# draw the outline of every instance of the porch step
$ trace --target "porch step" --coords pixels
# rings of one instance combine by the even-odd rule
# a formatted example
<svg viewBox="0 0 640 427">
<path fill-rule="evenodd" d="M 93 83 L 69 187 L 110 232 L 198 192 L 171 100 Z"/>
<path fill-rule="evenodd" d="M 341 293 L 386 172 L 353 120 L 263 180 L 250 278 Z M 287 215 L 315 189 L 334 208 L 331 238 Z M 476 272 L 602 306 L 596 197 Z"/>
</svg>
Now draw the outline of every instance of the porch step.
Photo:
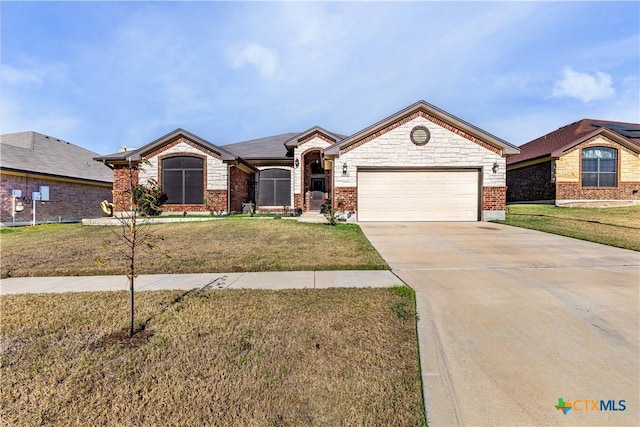
<svg viewBox="0 0 640 427">
<path fill-rule="evenodd" d="M 323 214 L 322 214 L 318 211 L 308 211 L 310 212 L 305 212 L 301 214 L 298 218 L 299 223 L 300 222 L 317 223 L 327 223 L 327 220 Z"/>
</svg>

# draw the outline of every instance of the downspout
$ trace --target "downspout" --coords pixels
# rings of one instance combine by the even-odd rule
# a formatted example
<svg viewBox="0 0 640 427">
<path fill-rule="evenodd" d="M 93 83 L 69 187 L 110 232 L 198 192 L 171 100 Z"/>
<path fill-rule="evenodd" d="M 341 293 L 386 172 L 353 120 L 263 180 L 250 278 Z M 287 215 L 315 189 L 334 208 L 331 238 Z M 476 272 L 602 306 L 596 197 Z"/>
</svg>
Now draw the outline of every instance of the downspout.
<svg viewBox="0 0 640 427">
<path fill-rule="evenodd" d="M 228 215 L 230 213 L 231 191 L 231 168 L 234 166 L 228 163 L 227 187 L 227 204 L 226 209 Z M 237 158 L 236 161 L 237 163 Z"/>
</svg>

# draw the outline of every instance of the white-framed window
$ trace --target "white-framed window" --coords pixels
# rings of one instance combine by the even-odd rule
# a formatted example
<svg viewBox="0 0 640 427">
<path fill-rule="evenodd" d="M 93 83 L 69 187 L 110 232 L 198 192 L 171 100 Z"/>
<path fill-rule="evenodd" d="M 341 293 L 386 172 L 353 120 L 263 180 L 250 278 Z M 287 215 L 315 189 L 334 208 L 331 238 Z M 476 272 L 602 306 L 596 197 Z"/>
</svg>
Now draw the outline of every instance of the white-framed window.
<svg viewBox="0 0 640 427">
<path fill-rule="evenodd" d="M 617 150 L 609 147 L 589 147 L 582 150 L 582 187 L 617 187 Z"/>
</svg>

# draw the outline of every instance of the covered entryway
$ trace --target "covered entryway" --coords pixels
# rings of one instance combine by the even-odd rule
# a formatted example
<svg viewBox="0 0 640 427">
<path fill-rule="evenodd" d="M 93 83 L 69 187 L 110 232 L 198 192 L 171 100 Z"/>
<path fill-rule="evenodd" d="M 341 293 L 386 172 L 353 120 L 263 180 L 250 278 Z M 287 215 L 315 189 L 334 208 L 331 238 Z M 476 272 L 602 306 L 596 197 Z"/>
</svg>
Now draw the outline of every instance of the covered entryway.
<svg viewBox="0 0 640 427">
<path fill-rule="evenodd" d="M 479 169 L 359 169 L 357 180 L 357 201 L 358 221 L 478 221 L 480 217 L 479 204 L 480 196 Z"/>
<path fill-rule="evenodd" d="M 326 171 L 323 166 L 324 160 L 322 154 L 321 149 L 316 147 L 309 150 L 302 154 L 302 160 L 303 165 L 302 172 L 302 191 L 305 196 L 303 210 L 306 211 L 319 211 L 322 205 L 328 196 L 328 178 L 330 171 Z"/>
</svg>

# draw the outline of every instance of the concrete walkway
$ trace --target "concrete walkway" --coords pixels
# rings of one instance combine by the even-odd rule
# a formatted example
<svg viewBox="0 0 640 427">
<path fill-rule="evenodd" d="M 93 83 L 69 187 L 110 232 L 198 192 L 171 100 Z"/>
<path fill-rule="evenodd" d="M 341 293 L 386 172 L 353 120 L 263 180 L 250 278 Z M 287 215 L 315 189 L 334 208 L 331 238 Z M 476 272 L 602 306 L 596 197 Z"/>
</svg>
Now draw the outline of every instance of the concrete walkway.
<svg viewBox="0 0 640 427">
<path fill-rule="evenodd" d="M 179 274 L 141 275 L 136 278 L 135 285 L 137 291 L 177 289 L 187 290 L 197 288 L 219 289 L 236 288 L 265 289 L 292 289 L 346 287 L 386 287 L 403 284 L 392 272 L 384 270 L 354 270 L 352 271 L 309 271 L 230 273 Z M 4 279 L 0 281 L 0 294 L 79 292 L 84 291 L 113 291 L 128 290 L 128 279 L 124 276 L 74 276 L 72 277 L 33 277 Z"/>
</svg>

